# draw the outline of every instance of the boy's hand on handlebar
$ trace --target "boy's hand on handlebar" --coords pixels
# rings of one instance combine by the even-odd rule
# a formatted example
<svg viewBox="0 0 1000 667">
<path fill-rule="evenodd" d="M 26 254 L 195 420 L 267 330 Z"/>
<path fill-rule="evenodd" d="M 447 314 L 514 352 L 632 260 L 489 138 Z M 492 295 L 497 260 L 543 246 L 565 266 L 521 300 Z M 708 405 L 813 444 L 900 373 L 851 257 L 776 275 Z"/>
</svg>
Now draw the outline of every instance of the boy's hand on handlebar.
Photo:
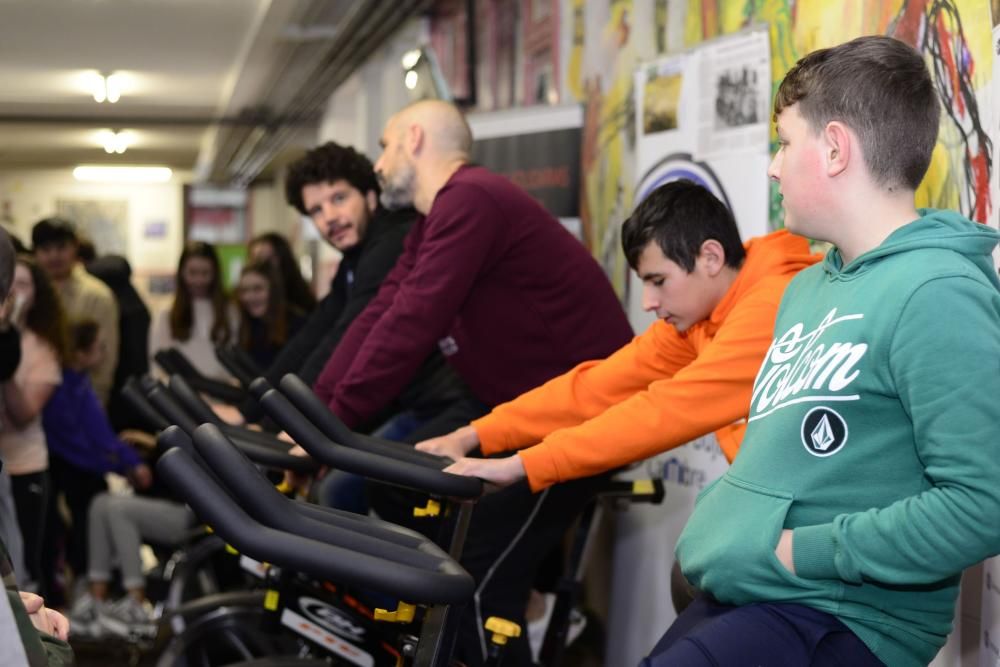
<svg viewBox="0 0 1000 667">
<path fill-rule="evenodd" d="M 448 458 L 457 461 L 465 456 L 479 445 L 478 436 L 474 428 L 470 425 L 458 429 L 447 435 L 422 441 L 414 445 L 417 450 Z"/>
<path fill-rule="evenodd" d="M 498 487 L 504 487 L 518 482 L 527 476 L 520 456 L 514 455 L 506 458 L 495 459 L 460 458 L 443 472 L 480 478 Z"/>
</svg>

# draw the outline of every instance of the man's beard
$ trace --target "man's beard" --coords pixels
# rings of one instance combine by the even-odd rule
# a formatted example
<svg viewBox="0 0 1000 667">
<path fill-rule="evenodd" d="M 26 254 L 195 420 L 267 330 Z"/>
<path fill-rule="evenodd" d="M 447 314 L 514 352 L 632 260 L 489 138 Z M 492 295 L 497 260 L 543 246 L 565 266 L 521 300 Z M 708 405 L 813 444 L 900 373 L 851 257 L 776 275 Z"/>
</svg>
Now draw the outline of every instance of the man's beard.
<svg viewBox="0 0 1000 667">
<path fill-rule="evenodd" d="M 386 209 L 396 210 L 413 206 L 413 195 L 415 176 L 415 171 L 412 165 L 407 165 L 398 171 L 392 182 L 381 177 L 379 179 L 382 190 L 380 196 L 380 202 Z"/>
</svg>

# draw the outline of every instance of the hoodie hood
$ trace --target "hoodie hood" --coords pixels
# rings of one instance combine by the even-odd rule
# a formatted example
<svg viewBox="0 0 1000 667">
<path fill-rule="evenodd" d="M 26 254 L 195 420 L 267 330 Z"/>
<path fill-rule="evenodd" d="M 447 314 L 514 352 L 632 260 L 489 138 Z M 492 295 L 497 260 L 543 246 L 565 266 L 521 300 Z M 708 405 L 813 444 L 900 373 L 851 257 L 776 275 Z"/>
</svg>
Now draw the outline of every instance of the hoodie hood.
<svg viewBox="0 0 1000 667">
<path fill-rule="evenodd" d="M 786 228 L 761 237 L 756 237 L 745 243 L 746 256 L 737 277 L 723 298 L 712 312 L 710 319 L 717 324 L 724 320 L 734 305 L 760 280 L 776 276 L 791 276 L 821 260 L 821 255 L 811 253 L 808 241 L 803 237 L 791 233 Z"/>
<path fill-rule="evenodd" d="M 920 249 L 939 249 L 950 250 L 964 256 L 986 275 L 993 284 L 1000 287 L 1000 282 L 992 255 L 994 249 L 1000 241 L 1000 232 L 983 224 L 974 222 L 953 211 L 930 209 L 918 209 L 920 218 L 896 230 L 877 247 L 862 255 L 845 267 L 840 254 L 836 248 L 830 248 L 823 262 L 824 270 L 831 276 L 838 276 L 845 279 L 863 273 L 880 260 L 889 256 Z"/>
</svg>

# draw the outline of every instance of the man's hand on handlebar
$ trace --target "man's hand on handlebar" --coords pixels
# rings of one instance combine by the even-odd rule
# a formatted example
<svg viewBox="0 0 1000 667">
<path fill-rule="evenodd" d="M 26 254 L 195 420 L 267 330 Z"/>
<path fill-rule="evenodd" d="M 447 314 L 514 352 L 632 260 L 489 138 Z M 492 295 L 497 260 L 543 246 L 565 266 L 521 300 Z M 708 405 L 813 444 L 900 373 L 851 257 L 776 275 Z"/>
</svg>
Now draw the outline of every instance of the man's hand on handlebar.
<svg viewBox="0 0 1000 667">
<path fill-rule="evenodd" d="M 521 459 L 517 454 L 506 458 L 495 459 L 461 458 L 443 471 L 447 473 L 457 474 L 479 478 L 498 487 L 504 487 L 518 482 L 527 476 Z"/>
<path fill-rule="evenodd" d="M 307 493 L 310 483 L 312 479 L 310 475 L 286 470 L 284 474 L 284 484 L 299 493 Z M 309 457 L 308 453 L 300 446 L 296 444 L 288 451 L 289 454 L 306 458 Z M 291 440 L 283 431 L 279 436 L 284 435 L 287 440 L 291 442 Z"/>
<path fill-rule="evenodd" d="M 416 444 L 415 449 L 436 455 L 450 458 L 455 461 L 459 461 L 479 445 L 478 436 L 473 426 L 469 425 L 458 429 L 447 435 L 426 440 Z"/>
</svg>

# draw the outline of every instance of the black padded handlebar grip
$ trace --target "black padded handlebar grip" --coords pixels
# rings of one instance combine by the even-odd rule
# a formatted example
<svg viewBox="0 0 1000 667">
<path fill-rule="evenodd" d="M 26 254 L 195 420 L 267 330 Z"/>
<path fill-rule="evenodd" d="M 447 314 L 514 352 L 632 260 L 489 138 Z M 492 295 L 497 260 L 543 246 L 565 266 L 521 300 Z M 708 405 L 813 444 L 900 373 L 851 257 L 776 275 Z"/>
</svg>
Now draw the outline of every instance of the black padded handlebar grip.
<svg viewBox="0 0 1000 667">
<path fill-rule="evenodd" d="M 331 440 L 349 447 L 378 453 L 405 460 L 434 469 L 441 470 L 454 462 L 450 459 L 419 451 L 406 444 L 359 434 L 350 429 L 333 413 L 324 404 L 300 378 L 293 374 L 286 374 L 279 383 L 279 389 L 300 412 Z"/>
<path fill-rule="evenodd" d="M 169 426 L 170 422 L 163 417 L 149 402 L 136 382 L 130 378 L 123 385 L 120 391 L 121 396 L 146 427 L 152 431 L 161 431 Z"/>
<path fill-rule="evenodd" d="M 291 470 L 295 472 L 306 473 L 314 472 L 318 467 L 316 462 L 304 457 L 293 456 L 272 446 L 266 446 L 256 442 L 251 438 L 245 438 L 240 434 L 236 434 L 233 438 L 235 444 L 252 460 L 267 467 Z M 191 436 L 199 425 L 182 407 L 169 389 L 158 384 L 149 392 L 149 400 L 167 419 Z"/>
<path fill-rule="evenodd" d="M 329 466 L 377 480 L 435 495 L 470 499 L 479 497 L 482 493 L 482 481 L 476 478 L 450 474 L 389 455 L 345 447 L 328 439 L 279 392 L 273 389 L 265 393 L 260 402 L 266 413 L 282 427 L 315 459 Z"/>
<path fill-rule="evenodd" d="M 181 375 L 171 375 L 169 389 L 171 394 L 175 399 L 198 424 L 211 423 L 217 425 L 230 437 L 240 443 L 250 443 L 274 450 L 283 454 L 291 448 L 291 444 L 278 438 L 274 434 L 251 430 L 247 428 L 225 423 Z"/>
<path fill-rule="evenodd" d="M 431 570 L 371 556 L 361 557 L 351 550 L 263 526 L 252 519 L 237 503 L 227 496 L 195 462 L 181 450 L 173 449 L 162 456 L 157 465 L 158 472 L 178 495 L 185 499 L 199 517 L 210 525 L 216 533 L 242 553 L 263 562 L 268 562 L 319 578 L 363 587 L 422 604 L 452 604 L 467 600 L 473 594 L 474 584 L 471 576 L 450 559 L 440 559 L 436 568 Z"/>
<path fill-rule="evenodd" d="M 180 374 L 172 374 L 169 380 L 169 390 L 183 407 L 199 424 L 210 423 L 219 425 L 223 423 L 211 408 Z"/>
<path fill-rule="evenodd" d="M 169 392 L 167 388 L 157 383 L 146 393 L 150 404 L 171 423 L 178 426 L 186 433 L 191 434 L 198 425 Z"/>
<path fill-rule="evenodd" d="M 258 374 L 252 372 L 247 368 L 237 359 L 233 353 L 234 347 L 231 345 L 216 345 L 215 352 L 217 358 L 226 370 L 231 374 L 246 388 L 256 378 Z"/>
<path fill-rule="evenodd" d="M 382 528 L 379 521 L 362 517 L 362 521 L 344 520 L 334 514 L 321 521 L 296 512 L 293 508 L 297 503 L 283 496 L 260 474 L 250 461 L 227 440 L 222 432 L 212 425 L 206 423 L 196 430 L 193 438 L 196 448 L 223 484 L 249 515 L 266 526 L 300 535 L 304 537 L 345 547 L 366 555 L 371 555 L 402 563 L 411 563 L 423 567 L 433 568 L 444 555 L 436 546 L 432 549 L 424 549 L 425 553 L 413 550 L 425 545 L 433 546 L 430 541 L 416 534 L 405 547 L 396 541 L 397 533 Z M 393 541 L 382 540 L 387 534 Z"/>
</svg>

